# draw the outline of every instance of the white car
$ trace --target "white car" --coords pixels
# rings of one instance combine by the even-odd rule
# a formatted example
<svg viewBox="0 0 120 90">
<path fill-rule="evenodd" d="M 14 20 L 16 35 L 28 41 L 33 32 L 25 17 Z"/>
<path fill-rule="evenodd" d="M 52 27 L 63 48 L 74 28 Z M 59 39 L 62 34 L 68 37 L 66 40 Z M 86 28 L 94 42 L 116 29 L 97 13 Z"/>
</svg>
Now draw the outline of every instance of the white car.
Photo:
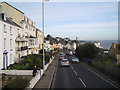
<svg viewBox="0 0 120 90">
<path fill-rule="evenodd" d="M 72 63 L 79 63 L 79 59 L 75 57 L 72 58 Z"/>
<path fill-rule="evenodd" d="M 61 66 L 69 66 L 70 64 L 68 59 L 62 59 L 61 62 Z"/>
</svg>

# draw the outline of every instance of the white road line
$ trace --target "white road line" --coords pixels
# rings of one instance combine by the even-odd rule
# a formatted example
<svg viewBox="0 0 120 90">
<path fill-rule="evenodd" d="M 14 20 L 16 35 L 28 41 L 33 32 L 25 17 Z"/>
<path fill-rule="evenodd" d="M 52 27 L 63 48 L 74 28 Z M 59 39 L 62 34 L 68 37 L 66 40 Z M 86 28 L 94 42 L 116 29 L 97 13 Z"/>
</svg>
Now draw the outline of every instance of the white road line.
<svg viewBox="0 0 120 90">
<path fill-rule="evenodd" d="M 85 85 L 83 86 L 86 87 L 85 83 L 83 82 L 81 78 L 78 79 L 83 83 L 81 84 Z"/>
<path fill-rule="evenodd" d="M 78 75 L 75 70 L 74 69 L 74 73 L 77 75 Z"/>
<path fill-rule="evenodd" d="M 90 71 L 96 75 L 104 80 L 112 85 L 117 88 L 120 88 L 118 87 L 117 86 L 113 84 L 109 81 L 103 78 L 103 77 L 91 70 Z"/>
<path fill-rule="evenodd" d="M 71 68 L 73 69 L 72 65 Z"/>
</svg>

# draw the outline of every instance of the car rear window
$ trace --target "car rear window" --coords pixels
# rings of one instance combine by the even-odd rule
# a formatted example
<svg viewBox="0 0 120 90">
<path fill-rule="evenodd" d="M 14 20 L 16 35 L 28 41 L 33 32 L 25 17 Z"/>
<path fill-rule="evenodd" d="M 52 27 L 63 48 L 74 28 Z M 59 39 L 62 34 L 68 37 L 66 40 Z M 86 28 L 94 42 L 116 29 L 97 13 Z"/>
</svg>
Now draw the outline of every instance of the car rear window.
<svg viewBox="0 0 120 90">
<path fill-rule="evenodd" d="M 68 62 L 68 60 L 62 60 L 62 62 Z"/>
</svg>

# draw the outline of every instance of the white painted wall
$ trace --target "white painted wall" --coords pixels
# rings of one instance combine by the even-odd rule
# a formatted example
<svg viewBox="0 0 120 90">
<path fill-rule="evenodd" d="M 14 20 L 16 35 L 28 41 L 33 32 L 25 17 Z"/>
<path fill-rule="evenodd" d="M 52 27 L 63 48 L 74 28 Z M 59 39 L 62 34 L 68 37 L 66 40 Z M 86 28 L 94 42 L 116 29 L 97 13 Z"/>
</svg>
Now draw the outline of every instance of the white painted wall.
<svg viewBox="0 0 120 90">
<path fill-rule="evenodd" d="M 1 57 L 3 57 L 2 50 L 2 46 L 3 48 L 2 43 L 3 43 L 2 40 L 2 22 L 0 20 L 0 69 L 2 69 L 3 65 L 2 66 L 3 62 L 3 58 Z"/>
<path fill-rule="evenodd" d="M 8 67 L 9 65 L 14 63 L 15 47 L 14 36 L 14 31 L 15 27 L 12 25 L 0 20 L 0 44 L 1 42 L 0 47 L 0 69 L 4 68 L 3 67 L 3 53 L 5 49 L 8 53 L 7 55 L 8 57 Z M 4 38 L 6 38 L 6 47 L 4 50 Z M 5 28 L 6 26 L 5 31 L 7 32 L 4 32 L 4 25 L 6 25 Z M 10 45 L 10 38 L 12 40 L 11 44 L 11 48 Z M 10 26 L 11 28 L 11 34 L 10 31 Z"/>
</svg>

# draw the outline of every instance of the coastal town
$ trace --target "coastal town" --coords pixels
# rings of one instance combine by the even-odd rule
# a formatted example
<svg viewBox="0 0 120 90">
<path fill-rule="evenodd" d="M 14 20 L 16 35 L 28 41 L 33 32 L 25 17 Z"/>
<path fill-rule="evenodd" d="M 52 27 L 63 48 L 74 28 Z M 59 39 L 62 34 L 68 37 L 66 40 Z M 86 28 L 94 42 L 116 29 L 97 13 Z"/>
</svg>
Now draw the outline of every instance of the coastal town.
<svg viewBox="0 0 120 90">
<path fill-rule="evenodd" d="M 7 77 L 6 81 L 12 81 L 11 77 L 9 76 L 22 76 L 20 75 L 26 76 L 30 76 L 29 79 L 29 86 L 27 83 L 27 88 L 33 88 L 33 87 L 42 88 L 42 84 L 43 84 L 42 81 L 45 80 L 44 77 L 47 77 L 47 74 L 49 70 L 54 70 L 55 65 L 59 65 L 60 63 L 58 59 L 64 52 L 64 56 L 66 59 L 68 54 L 68 59 L 76 56 L 79 60 L 83 60 L 86 63 L 88 59 L 91 60 L 93 59 L 93 64 L 88 66 L 89 67 L 95 66 L 96 67 L 102 70 L 101 64 L 97 64 L 97 66 L 95 63 L 97 59 L 95 58 L 101 58 L 102 60 L 99 59 L 99 62 L 102 62 L 103 65 L 104 60 L 102 59 L 106 59 L 108 61 L 105 63 L 108 63 L 110 58 L 110 65 L 113 61 L 115 66 L 119 66 L 120 64 L 120 44 L 118 43 L 112 43 L 111 48 L 108 50 L 103 48 L 100 41 L 92 41 L 78 40 L 77 36 L 74 40 L 69 39 L 71 38 L 69 37 L 55 37 L 50 34 L 46 36 L 44 36 L 43 31 L 40 29 L 36 27 L 36 23 L 26 16 L 25 15 L 26 12 L 23 12 L 15 7 L 6 2 L 1 2 L 0 5 L 0 56 L 0 75 L 2 72 L 3 77 L 7 75 Z M 32 77 L 32 70 L 34 69 L 34 65 L 40 66 L 41 70 L 35 77 Z M 91 56 L 92 56 L 92 50 L 98 50 L 96 49 L 100 50 L 94 54 L 93 57 L 85 56 L 84 55 L 86 54 L 87 55 L 89 51 Z M 43 61 L 42 62 L 43 49 L 45 52 L 45 67 L 42 65 Z M 2 88 L 4 88 L 9 83 L 1 81 Z M 42 77 L 38 75 L 41 72 L 46 75 Z M 116 75 L 120 73 L 119 71 L 117 74 L 115 72 L 114 75 L 115 77 L 120 78 L 120 77 Z M 60 81 L 57 79 L 61 76 L 57 75 L 56 78 L 56 82 Z M 104 70 L 104 71 L 110 74 L 111 74 L 108 69 Z M 55 83 L 54 87 L 59 88 L 59 87 L 60 86 Z M 46 88 L 55 88 L 52 86 L 48 87 L 43 87 Z M 81 54 L 79 53 L 83 52 L 83 56 L 85 57 L 80 56 Z M 49 76 L 50 80 L 51 79 L 52 75 L 51 73 Z M 105 87 L 109 87 L 110 85 L 107 86 L 107 83 L 106 86 L 102 85 L 101 86 Z M 83 50 L 84 46 L 88 51 Z M 83 86 L 87 87 L 88 86 L 83 83 Z M 41 69 L 45 69 L 46 71 L 45 72 Z M 53 62 L 54 63 L 54 67 L 52 67 Z M 41 83 L 41 87 L 40 87 L 39 83 Z M 118 85 L 114 84 L 118 87 L 120 86 Z M 79 78 L 82 83 L 83 81 Z M 38 80 L 41 78 L 42 78 L 44 79 Z M 90 45 L 94 45 L 95 46 L 90 46 Z M 91 47 L 89 49 L 88 45 L 89 46 Z M 97 86 L 96 84 L 97 89 L 99 85 Z M 58 67 L 58 71 L 59 69 L 60 67 Z M 98 55 L 95 54 L 98 53 Z M 105 67 L 104 64 L 103 67 Z M 102 82 L 105 83 L 107 82 Z M 8 85 L 9 86 L 12 84 Z"/>
</svg>

